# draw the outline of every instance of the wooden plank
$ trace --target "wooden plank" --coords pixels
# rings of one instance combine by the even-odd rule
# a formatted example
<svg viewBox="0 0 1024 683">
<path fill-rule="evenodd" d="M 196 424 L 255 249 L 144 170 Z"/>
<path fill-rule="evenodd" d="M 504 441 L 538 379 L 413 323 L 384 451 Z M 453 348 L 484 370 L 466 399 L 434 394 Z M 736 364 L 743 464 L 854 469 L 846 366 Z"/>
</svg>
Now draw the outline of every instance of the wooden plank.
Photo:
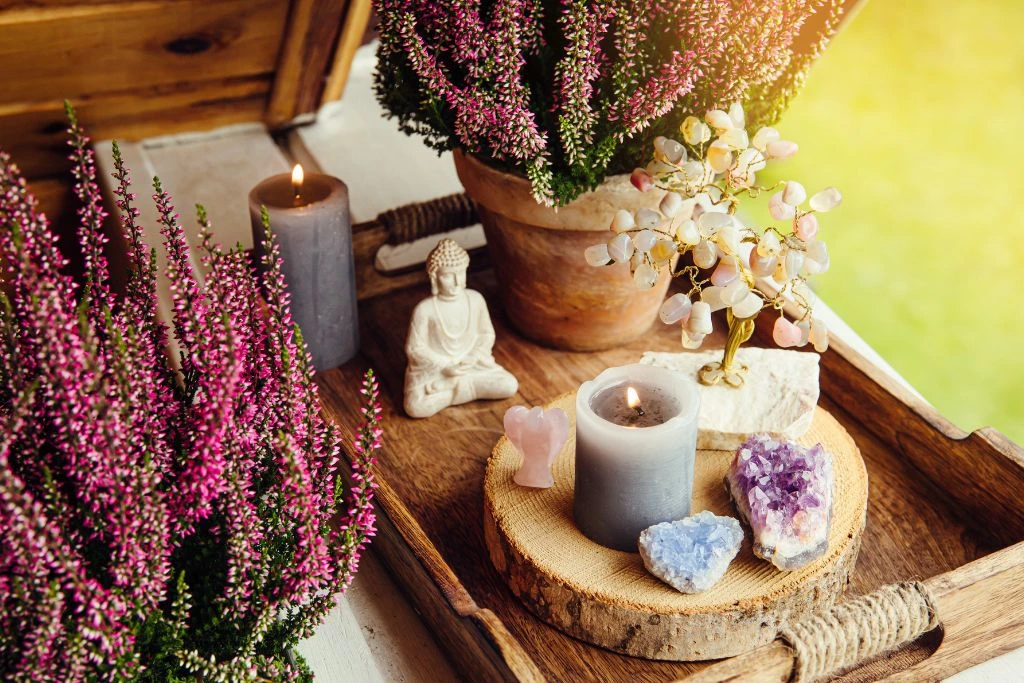
<svg viewBox="0 0 1024 683">
<path fill-rule="evenodd" d="M 349 0 L 344 23 L 324 90 L 322 101 L 326 102 L 341 99 L 346 87 L 357 49 L 362 45 L 372 12 L 372 0 Z"/>
<path fill-rule="evenodd" d="M 49 8 L 67 8 L 84 4 L 83 0 L 0 0 L 0 11 L 21 10 L 45 10 Z M 138 2 L 138 0 L 104 0 L 108 3 L 126 3 Z"/>
<path fill-rule="evenodd" d="M 417 614 L 405 592 L 394 581 L 371 544 L 368 552 L 364 552 L 360 561 L 359 571 L 352 585 L 345 593 L 345 598 L 361 628 L 363 637 L 378 669 L 386 681 L 457 681 L 458 676 L 423 619 Z M 324 624 L 318 628 L 312 640 L 299 645 L 300 650 L 312 656 L 317 648 L 327 651 L 322 656 L 323 667 L 312 666 L 318 680 L 336 681 L 353 680 L 342 672 L 348 660 L 347 643 Z"/>
<path fill-rule="evenodd" d="M 415 607 L 434 628 L 434 634 L 467 680 L 506 681 L 542 681 L 543 677 L 529 656 L 500 620 L 488 610 L 480 608 L 389 484 L 378 475 L 379 487 L 376 498 L 378 509 L 378 534 L 373 543 L 374 552 L 382 558 L 397 581 L 406 588 Z M 358 424 L 357 404 L 340 398 L 336 390 L 357 385 L 364 369 L 357 360 L 341 368 L 318 374 L 318 382 L 324 401 L 325 413 L 339 425 L 346 437 L 352 437 L 351 425 Z M 400 443 L 387 440 L 379 460 L 384 461 Z"/>
<path fill-rule="evenodd" d="M 73 190 L 72 180 L 69 174 L 62 177 L 29 179 L 29 189 L 39 202 L 39 207 L 46 216 L 58 238 L 58 246 L 62 254 L 69 260 L 67 272 L 76 277 L 81 276 L 84 272 L 84 263 L 78 240 L 77 229 L 77 215 L 78 203 Z M 15 157 L 15 164 L 19 161 Z"/>
<path fill-rule="evenodd" d="M 301 114 L 315 111 L 320 103 L 326 75 L 331 61 L 331 54 L 338 37 L 346 4 L 345 0 L 293 0 L 272 91 L 264 122 L 273 127 L 284 125 Z"/>
<path fill-rule="evenodd" d="M 217 0 L 206 2 L 162 0 L 125 3 L 108 3 L 12 10 L 0 14 L 0 63 L 5 64 L 5 76 L 0 82 L 0 103 L 35 102 L 117 91 L 123 92 L 134 85 L 149 87 L 193 80 L 210 80 L 270 73 L 274 70 L 281 42 L 281 27 L 285 20 L 288 5 L 280 0 Z"/>
<path fill-rule="evenodd" d="M 1024 645 L 1024 593 L 1020 590 L 1024 582 L 1024 543 L 1015 545 L 925 582 L 933 594 L 943 629 L 942 641 L 933 655 L 919 664 L 886 680 L 903 681 L 937 680 Z"/>
<path fill-rule="evenodd" d="M 74 100 L 80 121 L 93 139 L 135 140 L 151 136 L 209 129 L 246 121 L 259 121 L 271 86 L 268 75 L 145 87 L 114 93 L 83 96 Z M 63 175 L 70 171 L 66 141 L 67 121 L 61 99 L 27 104 L 0 105 L 0 148 L 10 151 L 28 177 Z"/>
<path fill-rule="evenodd" d="M 380 500 L 381 510 L 388 511 L 378 517 L 379 536 L 374 541 L 377 551 L 388 565 L 396 579 L 403 585 L 417 585 L 422 588 L 411 594 L 413 604 L 435 629 L 435 636 L 456 663 L 459 671 L 469 681 L 542 681 L 543 677 L 530 658 L 498 619 L 490 611 L 479 608 L 456 578 L 450 573 L 432 545 L 394 496 L 382 490 Z M 403 530 L 390 522 L 392 514 L 402 520 Z M 434 581 L 438 578 L 443 579 L 439 585 Z"/>
<path fill-rule="evenodd" d="M 636 361 L 644 350 L 680 350 L 676 330 L 658 324 L 645 339 L 612 351 L 589 354 L 575 354 L 539 348 L 512 331 L 495 301 L 495 282 L 491 271 L 470 273 L 470 285 L 488 296 L 497 333 L 496 359 L 520 379 L 520 394 L 506 401 L 472 403 L 447 410 L 428 420 L 412 420 L 401 414 L 405 332 L 411 310 L 430 291 L 425 283 L 376 295 L 361 301 L 362 357 L 351 365 L 319 376 L 325 410 L 342 423 L 355 418 L 357 371 L 368 364 L 376 368 L 382 382 L 386 442 L 390 445 L 379 466 L 379 478 L 387 484 L 408 515 L 393 520 L 400 542 L 421 535 L 436 549 L 441 561 L 422 565 L 426 573 L 401 575 L 404 587 L 413 595 L 450 591 L 453 575 L 475 604 L 494 613 L 523 652 L 549 680 L 614 680 L 665 681 L 695 673 L 706 665 L 648 661 L 621 656 L 577 641 L 537 621 L 514 597 L 488 562 L 481 521 L 483 471 L 489 452 L 501 432 L 501 415 L 511 404 L 539 404 L 562 392 L 571 390 L 606 367 Z M 868 468 L 870 483 L 868 518 L 863 544 L 872 551 L 862 553 L 848 589 L 853 594 L 865 593 L 887 583 L 912 578 L 924 578 L 952 570 L 995 549 L 987 539 L 975 533 L 955 505 L 935 493 L 934 484 L 886 440 L 850 416 L 849 410 L 859 408 L 844 395 L 826 392 L 821 403 L 841 421 L 860 447 Z M 492 666 L 503 659 L 495 648 L 473 652 L 490 662 L 472 666 Z M 428 620 L 451 623 L 450 614 L 423 611 Z M 882 412 L 893 409 L 891 398 L 876 406 Z M 394 543 L 391 532 L 383 533 L 377 542 Z"/>
</svg>

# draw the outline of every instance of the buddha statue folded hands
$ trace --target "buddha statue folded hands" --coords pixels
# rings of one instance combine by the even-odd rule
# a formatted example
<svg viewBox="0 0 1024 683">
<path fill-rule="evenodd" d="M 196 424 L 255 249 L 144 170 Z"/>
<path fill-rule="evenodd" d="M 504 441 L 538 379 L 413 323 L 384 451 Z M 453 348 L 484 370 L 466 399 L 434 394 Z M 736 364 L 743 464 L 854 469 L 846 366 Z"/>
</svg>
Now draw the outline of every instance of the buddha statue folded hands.
<svg viewBox="0 0 1024 683">
<path fill-rule="evenodd" d="M 426 265 L 431 284 L 432 296 L 419 303 L 413 312 L 406 347 L 408 363 L 405 379 L 405 410 L 409 416 L 419 418 L 432 416 L 444 408 L 478 399 L 500 399 L 514 395 L 519 387 L 516 378 L 494 361 L 492 354 L 495 335 L 485 300 L 478 292 L 466 288 L 466 272 L 469 262 L 469 254 L 451 239 L 442 239 L 429 255 Z"/>
</svg>

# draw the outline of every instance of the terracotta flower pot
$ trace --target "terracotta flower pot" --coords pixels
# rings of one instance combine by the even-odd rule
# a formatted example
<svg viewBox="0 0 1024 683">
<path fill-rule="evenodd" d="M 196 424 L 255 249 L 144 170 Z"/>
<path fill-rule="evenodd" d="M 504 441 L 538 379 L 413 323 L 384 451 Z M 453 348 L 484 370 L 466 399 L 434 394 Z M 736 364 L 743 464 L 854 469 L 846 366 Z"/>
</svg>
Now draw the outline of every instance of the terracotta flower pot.
<svg viewBox="0 0 1024 683">
<path fill-rule="evenodd" d="M 600 350 L 633 341 L 649 329 L 664 298 L 671 277 L 664 271 L 653 289 L 642 291 L 635 286 L 626 263 L 597 268 L 585 263 L 584 249 L 612 237 L 609 227 L 616 209 L 656 208 L 663 194 L 659 191 L 639 192 L 629 182 L 627 175 L 608 178 L 596 191 L 586 193 L 570 204 L 556 209 L 537 204 L 531 194 L 530 183 L 523 177 L 499 171 L 458 150 L 454 154 L 456 171 L 469 196 L 477 202 L 507 316 L 524 335 L 550 347 L 573 350 Z"/>
</svg>

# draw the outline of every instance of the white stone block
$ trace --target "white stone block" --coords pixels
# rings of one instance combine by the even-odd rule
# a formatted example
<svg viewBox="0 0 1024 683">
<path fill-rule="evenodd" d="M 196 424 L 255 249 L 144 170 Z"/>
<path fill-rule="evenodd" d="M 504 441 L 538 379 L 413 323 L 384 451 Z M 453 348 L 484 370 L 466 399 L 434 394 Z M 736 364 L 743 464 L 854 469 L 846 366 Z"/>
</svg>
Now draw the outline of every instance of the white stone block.
<svg viewBox="0 0 1024 683">
<path fill-rule="evenodd" d="M 810 426 L 819 397 L 819 357 L 817 353 L 749 347 L 741 347 L 737 353 L 736 361 L 750 366 L 743 386 L 737 389 L 724 384 L 709 386 L 698 385 L 702 394 L 697 449 L 734 450 L 752 433 L 765 433 L 794 440 L 805 433 Z M 712 351 L 673 353 L 645 352 L 640 363 L 676 370 L 696 380 L 698 370 L 708 363 L 721 361 L 721 349 Z"/>
</svg>

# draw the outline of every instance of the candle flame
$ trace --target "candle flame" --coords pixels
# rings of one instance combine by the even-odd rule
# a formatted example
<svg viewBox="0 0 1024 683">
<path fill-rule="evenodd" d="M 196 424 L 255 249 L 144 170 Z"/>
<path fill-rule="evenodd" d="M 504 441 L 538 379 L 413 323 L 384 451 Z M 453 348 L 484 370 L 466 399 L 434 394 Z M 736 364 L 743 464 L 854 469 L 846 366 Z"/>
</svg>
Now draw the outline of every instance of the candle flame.
<svg viewBox="0 0 1024 683">
<path fill-rule="evenodd" d="M 632 409 L 637 409 L 640 405 L 640 400 L 637 391 L 632 387 L 627 387 L 627 402 L 628 406 Z"/>
<path fill-rule="evenodd" d="M 301 164 L 297 164 L 293 167 L 291 180 L 295 196 L 300 196 L 304 178 L 304 173 Z"/>
</svg>

